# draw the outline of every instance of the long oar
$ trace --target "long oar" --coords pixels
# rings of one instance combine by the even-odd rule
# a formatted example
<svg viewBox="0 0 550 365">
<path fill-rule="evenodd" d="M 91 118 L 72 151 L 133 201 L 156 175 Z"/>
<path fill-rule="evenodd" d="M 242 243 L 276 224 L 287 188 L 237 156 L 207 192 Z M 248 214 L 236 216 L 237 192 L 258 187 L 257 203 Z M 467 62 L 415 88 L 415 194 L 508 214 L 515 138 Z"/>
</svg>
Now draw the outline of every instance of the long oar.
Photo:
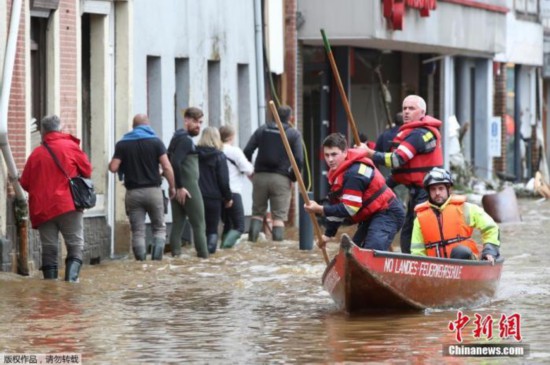
<svg viewBox="0 0 550 365">
<path fill-rule="evenodd" d="M 281 122 L 275 105 L 273 101 L 269 101 L 269 106 L 276 122 L 286 151 L 290 161 L 299 186 L 303 199 L 306 204 L 309 204 L 310 202 L 305 186 L 294 156 L 288 141 L 285 131 Z M 318 239 L 318 243 L 322 242 L 322 233 L 316 218 L 315 213 L 309 213 L 311 219 L 314 226 L 315 233 Z M 321 247 L 325 262 L 327 264 L 329 263 L 329 259 L 325 247 Z"/>
<path fill-rule="evenodd" d="M 345 110 L 347 115 L 348 123 L 352 131 L 353 135 L 356 145 L 359 145 L 361 143 L 357 128 L 351 110 L 338 70 L 331 48 L 328 40 L 325 34 L 324 29 L 321 29 L 321 32 L 325 49 L 327 53 L 330 63 L 342 100 Z"/>
</svg>

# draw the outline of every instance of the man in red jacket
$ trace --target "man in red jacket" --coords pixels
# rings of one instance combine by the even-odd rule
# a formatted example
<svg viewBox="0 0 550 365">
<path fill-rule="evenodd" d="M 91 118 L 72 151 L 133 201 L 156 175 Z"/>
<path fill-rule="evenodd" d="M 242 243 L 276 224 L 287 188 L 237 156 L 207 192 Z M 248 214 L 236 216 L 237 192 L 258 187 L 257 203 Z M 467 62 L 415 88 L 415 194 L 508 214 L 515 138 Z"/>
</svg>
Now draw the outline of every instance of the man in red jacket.
<svg viewBox="0 0 550 365">
<path fill-rule="evenodd" d="M 390 152 L 377 152 L 367 147 L 367 157 L 371 158 L 375 164 L 391 168 L 391 175 L 387 180 L 388 186 L 392 188 L 399 184 L 406 186 L 409 192 L 409 198 L 405 220 L 401 233 L 401 249 L 403 253 L 410 253 L 411 239 L 413 224 L 415 218 L 414 207 L 428 199 L 428 194 L 423 187 L 423 180 L 426 173 L 435 167 L 443 167 L 443 156 L 441 144 L 441 136 L 439 130 L 442 122 L 426 114 L 426 104 L 423 98 L 417 95 L 408 95 L 403 102 L 403 123 L 392 142 L 392 146 Z"/>
<path fill-rule="evenodd" d="M 405 215 L 401 204 L 395 196 L 392 190 L 388 188 L 382 175 L 376 168 L 371 160 L 366 158 L 363 150 L 347 148 L 347 142 L 344 136 L 338 133 L 332 133 L 323 142 L 323 151 L 326 162 L 329 168 L 328 178 L 330 186 L 329 203 L 321 205 L 314 201 L 304 205 L 304 209 L 310 213 L 323 214 L 326 218 L 326 227 L 325 232 L 319 245 L 324 247 L 331 237 L 335 236 L 340 225 L 346 221 L 359 224 L 353 240 L 357 245 L 369 249 L 388 251 L 394 237 L 401 227 Z"/>
<path fill-rule="evenodd" d="M 75 208 L 67 177 L 56 164 L 52 156 L 42 144 L 33 150 L 27 161 L 20 179 L 21 186 L 29 193 L 30 220 L 34 229 L 38 229 L 42 246 L 42 270 L 45 279 L 57 279 L 58 273 L 58 252 L 59 246 L 58 233 L 62 232 L 67 248 L 67 254 L 65 272 L 65 281 L 77 282 L 82 263 L 84 242 L 83 229 L 83 212 Z M 79 147 L 80 141 L 71 135 L 61 132 L 61 123 L 58 115 L 44 117 L 41 121 L 40 126 L 42 137 L 42 143 L 47 145 L 56 156 L 67 175 L 71 178 L 80 175 L 87 178 L 91 177 L 92 167 L 87 156 Z"/>
</svg>

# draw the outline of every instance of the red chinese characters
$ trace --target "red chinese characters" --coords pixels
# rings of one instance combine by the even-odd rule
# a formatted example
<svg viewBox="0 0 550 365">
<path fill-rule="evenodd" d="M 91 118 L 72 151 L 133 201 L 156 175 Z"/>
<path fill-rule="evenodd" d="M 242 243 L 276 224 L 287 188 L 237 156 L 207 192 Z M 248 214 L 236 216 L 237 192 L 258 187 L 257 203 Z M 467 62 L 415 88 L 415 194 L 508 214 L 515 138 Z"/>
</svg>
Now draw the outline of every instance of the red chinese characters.
<svg viewBox="0 0 550 365">
<path fill-rule="evenodd" d="M 518 342 L 522 340 L 521 331 L 521 315 L 517 313 L 510 315 L 502 314 L 498 322 L 499 336 L 502 339 L 506 339 L 510 337 L 514 338 Z M 493 331 L 494 323 L 493 316 L 491 315 L 482 316 L 481 314 L 475 313 L 475 318 L 472 322 L 475 327 L 472 332 L 474 338 L 479 339 L 483 337 L 488 340 L 493 339 Z M 470 317 L 461 311 L 457 311 L 457 319 L 448 323 L 448 330 L 455 333 L 455 338 L 457 342 L 462 343 L 463 339 L 463 331 L 470 321 Z"/>
<path fill-rule="evenodd" d="M 520 326 L 521 328 L 521 317 L 519 313 L 515 313 L 507 317 L 503 313 L 499 322 L 499 334 L 500 338 L 507 338 L 511 336 L 518 342 L 522 340 L 521 331 Z"/>
<path fill-rule="evenodd" d="M 473 332 L 474 338 L 480 338 L 483 334 L 489 341 L 493 336 L 493 319 L 491 315 L 488 315 L 484 318 L 479 314 L 476 313 L 474 323 L 476 327 Z"/>
<path fill-rule="evenodd" d="M 449 323 L 448 327 L 449 331 L 456 332 L 455 335 L 456 341 L 460 343 L 463 341 L 462 338 L 462 330 L 470 320 L 469 316 L 465 315 L 464 315 L 462 311 L 458 311 L 457 314 L 457 320 L 449 322 Z"/>
</svg>

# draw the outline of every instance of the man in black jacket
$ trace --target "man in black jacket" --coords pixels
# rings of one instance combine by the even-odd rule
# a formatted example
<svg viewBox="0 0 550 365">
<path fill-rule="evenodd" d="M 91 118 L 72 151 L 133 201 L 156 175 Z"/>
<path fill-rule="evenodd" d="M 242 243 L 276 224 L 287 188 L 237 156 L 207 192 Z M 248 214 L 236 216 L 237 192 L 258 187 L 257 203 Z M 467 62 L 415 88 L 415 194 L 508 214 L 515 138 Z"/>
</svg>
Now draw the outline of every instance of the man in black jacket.
<svg viewBox="0 0 550 365">
<path fill-rule="evenodd" d="M 287 219 L 291 196 L 291 182 L 295 180 L 290 161 L 285 150 L 278 127 L 275 122 L 269 122 L 258 128 L 251 137 L 244 150 L 245 155 L 251 162 L 254 151 L 258 149 L 254 166 L 255 170 L 253 178 L 253 198 L 252 217 L 249 230 L 249 240 L 255 242 L 262 227 L 263 217 L 266 213 L 269 202 L 273 220 L 273 241 L 282 241 L 284 237 L 284 223 Z M 278 112 L 298 167 L 302 167 L 303 155 L 300 132 L 289 125 L 293 110 L 287 106 L 279 106 Z"/>
</svg>

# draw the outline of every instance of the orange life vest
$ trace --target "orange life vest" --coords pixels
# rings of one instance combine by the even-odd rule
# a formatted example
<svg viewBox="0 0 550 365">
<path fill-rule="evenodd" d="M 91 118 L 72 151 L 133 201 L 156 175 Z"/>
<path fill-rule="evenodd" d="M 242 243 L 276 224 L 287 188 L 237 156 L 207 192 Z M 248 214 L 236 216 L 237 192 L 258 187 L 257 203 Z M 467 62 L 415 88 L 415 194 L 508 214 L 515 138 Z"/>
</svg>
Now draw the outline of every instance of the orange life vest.
<svg viewBox="0 0 550 365">
<path fill-rule="evenodd" d="M 426 248 L 427 256 L 440 257 L 450 257 L 452 249 L 457 246 L 462 245 L 469 247 L 475 256 L 479 258 L 479 250 L 475 241 L 471 237 L 474 229 L 465 222 L 463 210 L 466 198 L 463 196 L 457 196 L 451 195 L 446 207 L 437 214 L 431 207 L 428 201 L 422 203 L 416 206 L 415 209 Z"/>
<path fill-rule="evenodd" d="M 328 178 L 331 189 L 331 195 L 335 198 L 332 200 L 340 201 L 342 195 L 343 185 L 343 181 L 345 173 L 351 165 L 358 162 L 366 165 L 373 169 L 373 176 L 369 185 L 362 195 L 362 207 L 355 215 L 350 218 L 352 222 L 356 223 L 363 221 L 376 212 L 387 209 L 391 200 L 395 198 L 393 191 L 386 186 L 385 179 L 370 159 L 365 156 L 364 150 L 352 149 L 348 149 L 347 159 L 334 171 L 329 171 Z"/>
<path fill-rule="evenodd" d="M 417 154 L 406 163 L 398 168 L 392 170 L 392 176 L 394 181 L 400 184 L 409 185 L 422 186 L 423 179 L 426 173 L 434 167 L 443 167 L 443 155 L 441 145 L 441 137 L 439 129 L 442 123 L 438 120 L 429 116 L 425 116 L 421 121 L 415 121 L 403 124 L 400 128 L 395 138 L 393 139 L 391 153 L 407 138 L 407 136 L 417 128 L 423 128 L 427 129 L 433 133 L 436 140 L 436 147 L 432 152 L 420 154 Z"/>
</svg>

